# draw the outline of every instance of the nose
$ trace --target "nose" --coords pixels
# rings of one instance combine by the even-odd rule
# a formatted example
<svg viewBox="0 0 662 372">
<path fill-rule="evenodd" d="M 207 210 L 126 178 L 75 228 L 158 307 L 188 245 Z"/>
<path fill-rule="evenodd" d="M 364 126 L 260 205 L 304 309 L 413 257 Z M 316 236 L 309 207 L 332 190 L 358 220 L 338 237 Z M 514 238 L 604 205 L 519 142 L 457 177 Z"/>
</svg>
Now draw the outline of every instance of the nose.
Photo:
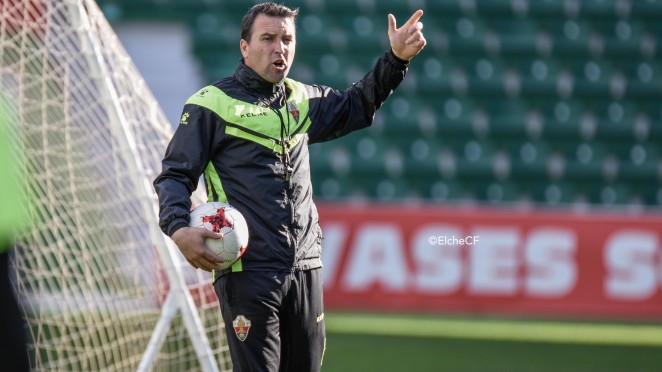
<svg viewBox="0 0 662 372">
<path fill-rule="evenodd" d="M 283 54 L 286 48 L 286 45 L 282 42 L 284 41 L 277 41 L 275 47 L 275 51 L 273 51 L 277 54 Z"/>
</svg>

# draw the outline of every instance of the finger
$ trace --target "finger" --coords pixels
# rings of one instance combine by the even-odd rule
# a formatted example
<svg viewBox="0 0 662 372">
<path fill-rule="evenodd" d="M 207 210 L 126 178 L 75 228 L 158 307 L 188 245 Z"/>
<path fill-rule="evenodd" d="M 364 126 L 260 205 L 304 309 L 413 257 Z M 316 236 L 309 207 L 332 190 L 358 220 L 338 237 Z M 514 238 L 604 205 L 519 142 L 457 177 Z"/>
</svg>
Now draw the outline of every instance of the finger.
<svg viewBox="0 0 662 372">
<path fill-rule="evenodd" d="M 201 258 L 198 262 L 200 268 L 206 271 L 219 270 L 220 268 L 220 263 L 218 262 L 222 262 L 222 260 L 216 261 L 209 260 L 205 258 Z"/>
<path fill-rule="evenodd" d="M 388 26 L 389 32 L 393 32 L 395 31 L 397 27 L 396 24 L 396 20 L 393 14 L 388 14 Z"/>
<path fill-rule="evenodd" d="M 416 33 L 408 38 L 405 42 L 406 45 L 411 45 L 423 39 L 423 35 L 420 33 Z"/>
<path fill-rule="evenodd" d="M 203 234 L 202 233 L 203 237 L 208 238 L 216 239 L 223 238 L 223 234 L 221 232 L 217 232 L 219 233 L 210 230 L 206 230 L 206 228 Z"/>
<path fill-rule="evenodd" d="M 423 29 L 423 23 L 421 22 L 417 22 L 414 26 L 409 28 L 408 32 L 411 34 L 417 32 L 421 32 Z"/>
<path fill-rule="evenodd" d="M 426 46 L 427 42 L 425 38 L 424 37 L 416 43 L 411 46 L 413 46 L 420 50 L 421 50 Z"/>
<path fill-rule="evenodd" d="M 187 258 L 187 262 L 192 266 L 197 269 L 198 267 L 195 263 Z"/>
<path fill-rule="evenodd" d="M 213 270 L 205 265 L 200 265 L 200 267 L 199 268 L 205 271 L 210 272 Z"/>
<path fill-rule="evenodd" d="M 222 257 L 213 252 L 208 249 L 204 252 L 204 253 L 200 258 L 200 260 L 205 260 L 213 263 L 222 262 L 224 261 Z"/>
<path fill-rule="evenodd" d="M 416 24 L 422 16 L 424 14 L 423 10 L 419 10 L 421 9 L 417 10 L 403 26 L 412 26 Z"/>
</svg>

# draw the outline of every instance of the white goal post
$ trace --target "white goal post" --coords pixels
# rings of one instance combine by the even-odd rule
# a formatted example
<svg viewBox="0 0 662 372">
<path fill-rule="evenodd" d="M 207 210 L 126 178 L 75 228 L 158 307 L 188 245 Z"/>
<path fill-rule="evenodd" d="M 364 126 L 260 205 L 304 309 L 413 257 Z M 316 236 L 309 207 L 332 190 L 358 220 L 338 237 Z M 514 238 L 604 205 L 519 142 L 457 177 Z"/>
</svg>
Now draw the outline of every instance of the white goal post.
<svg viewBox="0 0 662 372">
<path fill-rule="evenodd" d="M 15 159 L 23 159 L 32 228 L 17 235 L 12 265 L 13 283 L 26 319 L 31 368 L 35 370 L 191 370 L 214 371 L 231 369 L 223 323 L 208 273 L 193 270 L 170 239 L 158 230 L 156 198 L 151 183 L 160 170 L 160 162 L 173 129 L 94 0 L 1 0 L 0 5 L 0 103 L 9 115 L 6 125 L 15 126 L 15 140 L 20 150 Z"/>
</svg>

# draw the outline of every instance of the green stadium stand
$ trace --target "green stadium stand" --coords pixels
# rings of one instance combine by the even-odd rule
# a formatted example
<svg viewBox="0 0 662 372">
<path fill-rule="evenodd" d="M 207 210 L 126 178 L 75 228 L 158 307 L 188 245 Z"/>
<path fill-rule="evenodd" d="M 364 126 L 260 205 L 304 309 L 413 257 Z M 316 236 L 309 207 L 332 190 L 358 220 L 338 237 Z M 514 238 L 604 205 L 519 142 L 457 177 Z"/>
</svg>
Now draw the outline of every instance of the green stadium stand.
<svg viewBox="0 0 662 372">
<path fill-rule="evenodd" d="M 505 181 L 495 181 L 491 182 L 487 182 L 478 184 L 475 183 L 474 194 L 478 200 L 491 204 L 514 203 L 521 199 L 520 185 L 517 183 Z"/>
<path fill-rule="evenodd" d="M 378 56 L 388 48 L 386 13 L 393 13 L 401 26 L 418 6 L 423 7 L 427 48 L 412 62 L 408 78 L 379 112 L 373 127 L 332 142 L 312 145 L 310 158 L 316 198 L 324 200 L 409 201 L 444 203 L 530 203 L 555 207 L 575 203 L 613 206 L 636 204 L 652 207 L 662 206 L 662 63 L 658 58 L 662 44 L 662 1 L 581 0 L 389 1 L 365 0 L 292 0 L 285 3 L 302 9 L 298 21 L 297 54 L 291 77 L 309 83 L 320 83 L 344 90 L 366 73 Z M 228 0 L 99 0 L 99 4 L 118 20 L 180 20 L 190 26 L 193 39 L 193 51 L 204 68 L 205 78 L 210 82 L 232 73 L 240 56 L 237 48 L 241 16 L 254 1 Z"/>
<path fill-rule="evenodd" d="M 400 138 L 398 145 L 404 152 L 403 178 L 414 181 L 420 181 L 426 178 L 435 178 L 441 176 L 439 169 L 439 163 L 438 156 L 441 154 L 442 146 L 440 142 L 433 138 L 414 137 L 412 138 Z"/>
<path fill-rule="evenodd" d="M 420 80 L 418 90 L 420 98 L 423 98 L 430 94 L 441 97 L 452 95 L 454 82 L 462 75 L 462 66 L 458 65 L 453 59 L 444 56 L 436 55 L 429 56 L 421 55 L 422 63 L 420 63 L 422 76 Z"/>
<path fill-rule="evenodd" d="M 503 143 L 503 150 L 508 154 L 511 164 L 509 176 L 513 181 L 522 182 L 529 182 L 533 180 L 545 179 L 548 175 L 548 170 L 549 146 L 547 142 L 539 141 L 535 142 L 529 141 L 524 141 L 517 139 L 513 139 Z"/>
</svg>

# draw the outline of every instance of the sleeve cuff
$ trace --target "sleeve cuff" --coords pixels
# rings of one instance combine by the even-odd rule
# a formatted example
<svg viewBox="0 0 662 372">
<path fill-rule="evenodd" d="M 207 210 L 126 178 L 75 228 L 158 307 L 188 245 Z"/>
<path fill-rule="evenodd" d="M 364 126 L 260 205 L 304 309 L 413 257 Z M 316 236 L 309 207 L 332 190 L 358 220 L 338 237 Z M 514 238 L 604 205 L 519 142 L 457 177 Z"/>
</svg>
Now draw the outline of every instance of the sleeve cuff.
<svg viewBox="0 0 662 372">
<path fill-rule="evenodd" d="M 388 55 L 391 57 L 394 62 L 404 67 L 406 67 L 409 65 L 409 61 L 400 59 L 400 58 L 396 56 L 392 49 L 389 49 Z"/>
<path fill-rule="evenodd" d="M 168 231 L 168 234 L 166 234 L 170 237 L 172 237 L 175 232 L 180 229 L 186 227 L 188 227 L 188 224 L 182 221 L 175 221 L 171 226 Z"/>
</svg>

